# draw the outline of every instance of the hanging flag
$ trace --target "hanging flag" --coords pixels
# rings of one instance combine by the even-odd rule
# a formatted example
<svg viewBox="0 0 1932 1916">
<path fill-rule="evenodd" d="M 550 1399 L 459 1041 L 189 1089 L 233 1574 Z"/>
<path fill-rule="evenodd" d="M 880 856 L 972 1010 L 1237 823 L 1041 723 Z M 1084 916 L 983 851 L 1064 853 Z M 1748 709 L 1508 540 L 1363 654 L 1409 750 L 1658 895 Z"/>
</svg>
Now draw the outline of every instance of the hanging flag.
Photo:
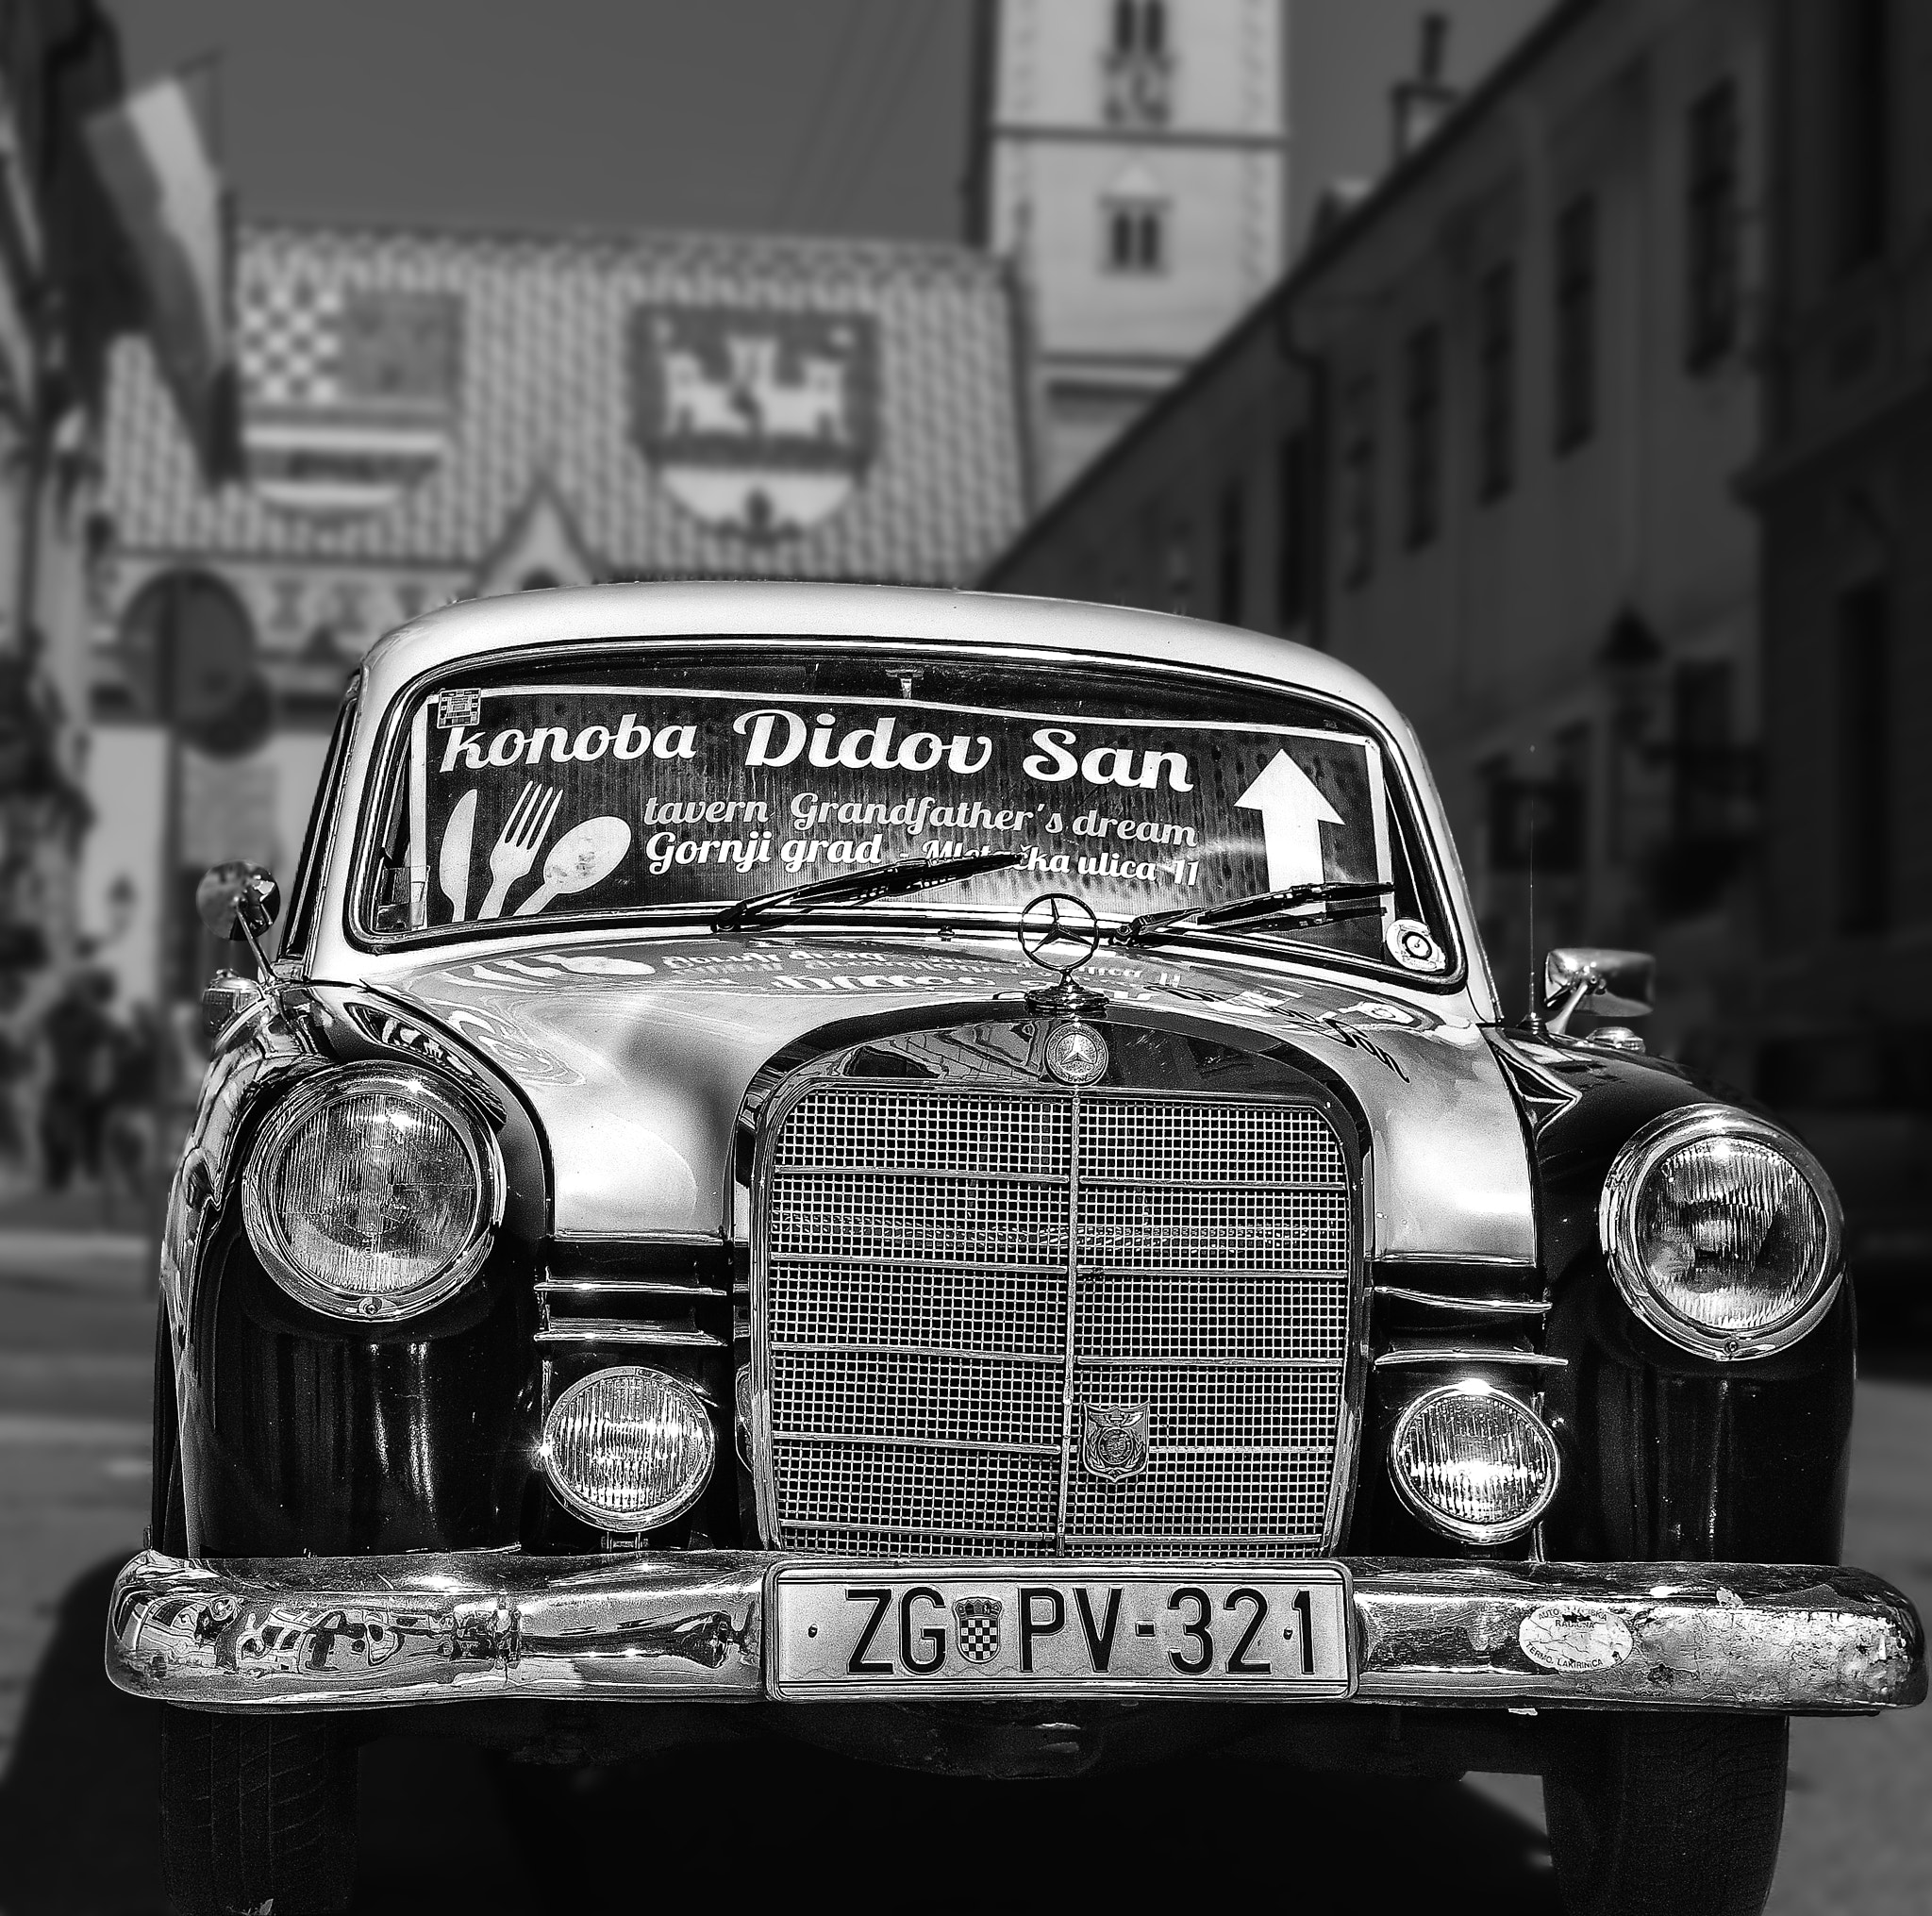
<svg viewBox="0 0 1932 1916">
<path fill-rule="evenodd" d="M 239 354 L 243 384 L 246 474 L 257 495 L 278 509 L 323 518 L 346 518 L 384 511 L 440 469 L 452 444 L 460 380 L 461 308 L 454 292 L 353 283 L 257 258 L 239 285 Z"/>
<path fill-rule="evenodd" d="M 241 474 L 238 386 L 230 315 L 231 226 L 227 192 L 185 82 L 172 75 L 151 83 L 87 122 L 88 138 L 100 175 L 139 263 L 145 292 L 150 342 L 199 459 L 204 477 L 211 486 Z"/>
</svg>

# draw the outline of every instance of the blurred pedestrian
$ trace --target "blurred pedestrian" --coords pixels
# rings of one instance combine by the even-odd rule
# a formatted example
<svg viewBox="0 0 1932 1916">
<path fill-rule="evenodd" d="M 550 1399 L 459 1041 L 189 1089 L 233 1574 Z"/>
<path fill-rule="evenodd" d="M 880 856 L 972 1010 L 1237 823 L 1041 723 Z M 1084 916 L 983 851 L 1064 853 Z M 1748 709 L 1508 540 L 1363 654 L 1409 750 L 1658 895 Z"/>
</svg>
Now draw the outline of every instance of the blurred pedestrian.
<svg viewBox="0 0 1932 1916">
<path fill-rule="evenodd" d="M 143 1207 L 153 1159 L 159 1058 L 159 1028 L 152 1009 L 144 1003 L 132 1006 L 124 1024 L 111 1027 L 112 1070 L 102 1133 L 102 1181 L 110 1200 L 123 1194 Z"/>
<path fill-rule="evenodd" d="M 113 1026 L 107 1009 L 115 984 L 111 974 L 94 967 L 77 970 L 43 1015 L 39 1035 L 48 1061 L 38 1123 L 43 1178 L 49 1191 L 65 1191 L 77 1174 L 92 1181 L 99 1176 L 101 1137 L 114 1069 Z"/>
</svg>

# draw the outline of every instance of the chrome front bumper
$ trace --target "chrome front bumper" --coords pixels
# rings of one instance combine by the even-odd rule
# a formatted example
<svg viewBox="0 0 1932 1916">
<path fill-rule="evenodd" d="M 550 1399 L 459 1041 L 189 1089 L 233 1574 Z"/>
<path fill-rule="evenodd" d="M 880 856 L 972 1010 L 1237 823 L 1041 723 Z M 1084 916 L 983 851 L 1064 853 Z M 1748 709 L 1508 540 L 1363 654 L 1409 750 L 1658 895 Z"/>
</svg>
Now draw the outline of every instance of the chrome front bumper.
<svg viewBox="0 0 1932 1916">
<path fill-rule="evenodd" d="M 771 1555 L 720 1552 L 563 1558 L 489 1553 L 385 1558 L 186 1560 L 148 1552 L 130 1560 L 114 1586 L 107 1636 L 107 1674 L 123 1691 L 202 1708 L 368 1708 L 474 1697 L 542 1700 L 755 1699 L 766 1694 L 761 1625 Z M 1879 1577 L 1843 1567 L 1721 1564 L 1446 1563 L 1430 1559 L 1351 1558 L 1360 1701 L 1478 1707 L 1690 1708 L 1824 1714 L 1913 1706 L 1926 1694 L 1924 1630 L 1909 1600 Z"/>
</svg>

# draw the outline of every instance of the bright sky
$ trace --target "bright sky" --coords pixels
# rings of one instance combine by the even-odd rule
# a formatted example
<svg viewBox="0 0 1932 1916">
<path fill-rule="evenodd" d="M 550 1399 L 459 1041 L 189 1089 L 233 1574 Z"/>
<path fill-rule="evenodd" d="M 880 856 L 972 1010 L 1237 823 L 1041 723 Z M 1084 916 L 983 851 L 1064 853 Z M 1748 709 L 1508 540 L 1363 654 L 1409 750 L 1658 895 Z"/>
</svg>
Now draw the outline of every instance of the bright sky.
<svg viewBox="0 0 1932 1916">
<path fill-rule="evenodd" d="M 108 0 L 122 27 L 129 75 L 137 79 L 219 50 L 225 158 L 247 211 L 513 225 L 679 225 L 957 237 L 966 142 L 971 0 Z M 1291 0 L 1294 22 L 1295 205 L 1303 211 L 1328 177 L 1378 171 L 1388 157 L 1388 86 L 1412 65 L 1423 13 L 1450 15 L 1449 77 L 1467 85 L 1547 2 L 1543 0 Z"/>
</svg>

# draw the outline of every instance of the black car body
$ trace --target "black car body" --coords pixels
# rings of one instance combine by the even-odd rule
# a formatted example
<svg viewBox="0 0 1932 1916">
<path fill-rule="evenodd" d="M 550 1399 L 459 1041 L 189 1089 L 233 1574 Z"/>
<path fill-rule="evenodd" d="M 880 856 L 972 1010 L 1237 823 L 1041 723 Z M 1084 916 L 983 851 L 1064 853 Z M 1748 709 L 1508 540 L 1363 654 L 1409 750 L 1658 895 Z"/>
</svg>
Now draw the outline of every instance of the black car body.
<svg viewBox="0 0 1932 1916">
<path fill-rule="evenodd" d="M 1111 608 L 867 588 L 660 586 L 538 593 L 438 612 L 378 645 L 350 691 L 271 979 L 217 988 L 213 1058 L 175 1190 L 163 1258 L 153 1537 L 115 1589 L 108 1665 L 122 1687 L 173 1704 L 164 1789 L 172 1886 L 184 1908 L 326 1907 L 345 1893 L 344 1752 L 375 1710 L 414 1709 L 526 1758 L 660 1750 L 696 1737 L 776 1735 L 956 1773 L 1051 1776 L 1211 1746 L 1342 1768 L 1515 1768 L 1545 1774 L 1564 1892 L 1575 1909 L 1757 1908 L 1771 1879 L 1787 1717 L 1909 1705 L 1925 1688 L 1919 1620 L 1896 1590 L 1839 1563 L 1852 1411 L 1854 1324 L 1830 1185 L 1799 1143 L 1620 1037 L 1505 1026 L 1439 803 L 1407 726 L 1373 687 L 1329 658 L 1247 633 Z M 234 1794 L 254 1761 L 307 1780 L 264 1844 Z M 1614 1006 L 1629 954 L 1555 958 L 1563 1005 Z M 266 880 L 229 871 L 210 895 L 240 935 L 266 922 Z"/>
</svg>

